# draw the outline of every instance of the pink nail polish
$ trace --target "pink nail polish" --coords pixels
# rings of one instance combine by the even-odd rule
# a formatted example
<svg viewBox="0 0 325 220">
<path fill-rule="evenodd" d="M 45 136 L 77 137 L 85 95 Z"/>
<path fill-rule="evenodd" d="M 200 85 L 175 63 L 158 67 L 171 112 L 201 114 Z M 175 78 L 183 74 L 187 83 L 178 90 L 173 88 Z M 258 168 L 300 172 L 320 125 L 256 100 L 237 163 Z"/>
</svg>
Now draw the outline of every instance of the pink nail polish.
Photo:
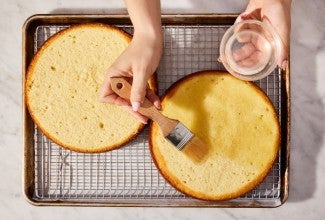
<svg viewBox="0 0 325 220">
<path fill-rule="evenodd" d="M 140 103 L 138 102 L 132 102 L 132 110 L 136 112 L 137 112 L 140 106 Z"/>
<path fill-rule="evenodd" d="M 285 60 L 283 61 L 281 66 L 282 70 L 285 70 L 287 65 L 287 60 Z"/>
<path fill-rule="evenodd" d="M 157 109 L 161 109 L 161 105 L 159 103 L 155 102 L 154 105 Z"/>
</svg>

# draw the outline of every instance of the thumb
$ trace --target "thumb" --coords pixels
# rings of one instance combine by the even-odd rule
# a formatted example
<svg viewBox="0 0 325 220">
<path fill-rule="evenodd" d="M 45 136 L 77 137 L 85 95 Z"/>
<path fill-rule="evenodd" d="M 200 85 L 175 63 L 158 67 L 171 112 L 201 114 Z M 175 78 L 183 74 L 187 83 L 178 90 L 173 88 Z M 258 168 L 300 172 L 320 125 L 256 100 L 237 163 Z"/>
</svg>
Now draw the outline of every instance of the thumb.
<svg viewBox="0 0 325 220">
<path fill-rule="evenodd" d="M 254 11 L 249 11 L 247 10 L 239 15 L 236 20 L 235 23 L 242 22 L 240 21 L 252 19 L 253 20 L 262 20 L 261 9 L 262 8 L 258 8 L 256 9 L 252 10 Z"/>
<path fill-rule="evenodd" d="M 240 14 L 236 19 L 234 23 L 236 24 L 237 23 L 242 21 L 246 19 L 249 14 L 248 12 L 244 12 Z"/>
<path fill-rule="evenodd" d="M 287 65 L 287 61 L 290 48 L 290 18 L 288 23 L 288 20 L 282 21 L 278 23 L 272 24 L 268 17 L 264 16 L 266 17 L 263 17 L 263 21 L 265 21 L 274 28 L 275 32 L 277 32 L 280 38 L 280 54 L 278 62 L 278 66 L 282 69 L 285 70 Z"/>
<path fill-rule="evenodd" d="M 290 40 L 282 40 L 284 38 L 281 38 L 281 48 L 280 56 L 278 62 L 278 66 L 283 70 L 285 70 L 287 66 L 287 63 L 289 51 L 289 43 L 288 41 Z"/>
<path fill-rule="evenodd" d="M 138 110 L 140 106 L 143 102 L 146 94 L 147 81 L 146 74 L 142 73 L 135 73 L 133 77 L 130 99 L 133 111 L 138 111 Z"/>
</svg>

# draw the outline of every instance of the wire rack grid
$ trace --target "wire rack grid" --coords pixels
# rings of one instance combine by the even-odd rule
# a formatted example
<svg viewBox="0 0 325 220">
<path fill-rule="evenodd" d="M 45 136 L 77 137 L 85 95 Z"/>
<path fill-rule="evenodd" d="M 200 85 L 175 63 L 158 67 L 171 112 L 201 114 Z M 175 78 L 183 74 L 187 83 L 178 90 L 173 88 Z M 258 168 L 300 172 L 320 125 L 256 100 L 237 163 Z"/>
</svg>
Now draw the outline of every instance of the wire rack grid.
<svg viewBox="0 0 325 220">
<path fill-rule="evenodd" d="M 147 128 L 134 140 L 126 146 L 114 151 L 97 154 L 90 154 L 78 153 L 64 149 L 51 141 L 35 126 L 35 185 L 34 198 L 44 201 L 74 201 L 85 202 L 108 201 L 122 204 L 127 201 L 142 204 L 146 202 L 154 204 L 160 204 L 165 201 L 169 204 L 178 204 L 181 200 L 183 205 L 198 205 L 207 203 L 186 196 L 169 185 L 157 170 L 151 158 L 148 146 L 148 132 Z M 206 69 L 225 70 L 222 64 L 217 62 L 220 40 L 229 26 L 225 25 L 164 25 L 164 52 L 157 71 L 159 92 L 160 95 L 173 83 L 187 74 Z M 232 202 L 245 204 L 254 201 L 272 201 L 280 198 L 281 177 L 281 166 L 280 161 L 281 155 L 280 153 L 270 173 L 258 187 Z M 266 78 L 255 82 L 268 96 L 276 108 L 280 120 L 281 118 L 281 71 L 277 69 Z M 34 53 L 52 35 L 69 26 L 43 25 L 36 29 L 34 40 Z M 132 35 L 133 28 L 129 25 L 118 26 Z"/>
</svg>

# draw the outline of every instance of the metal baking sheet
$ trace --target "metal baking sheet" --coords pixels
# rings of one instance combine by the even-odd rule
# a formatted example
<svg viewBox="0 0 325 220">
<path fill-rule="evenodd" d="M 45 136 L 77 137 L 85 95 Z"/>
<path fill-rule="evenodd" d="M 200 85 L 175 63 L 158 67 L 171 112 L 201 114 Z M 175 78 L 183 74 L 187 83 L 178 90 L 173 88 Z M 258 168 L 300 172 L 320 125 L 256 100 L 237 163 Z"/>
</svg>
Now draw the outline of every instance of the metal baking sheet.
<svg viewBox="0 0 325 220">
<path fill-rule="evenodd" d="M 289 70 L 283 71 L 277 69 L 266 78 L 255 82 L 268 95 L 275 107 L 280 120 L 282 137 L 279 155 L 271 171 L 264 181 L 253 190 L 242 197 L 231 200 L 219 202 L 210 202 L 194 199 L 181 193 L 169 185 L 159 173 L 151 158 L 148 146 L 148 127 L 137 138 L 126 146 L 114 151 L 97 154 L 89 154 L 79 153 L 64 149 L 51 141 L 35 126 L 28 113 L 23 94 L 24 132 L 24 192 L 28 201 L 35 205 L 70 205 L 93 206 L 160 206 L 183 207 L 276 207 L 284 203 L 288 195 L 290 102 L 289 83 Z M 205 69 L 224 70 L 223 66 L 217 61 L 220 41 L 224 33 L 235 20 L 236 15 L 162 15 L 164 35 L 164 52 L 157 71 L 160 96 L 172 83 L 188 74 Z M 98 22 L 115 25 L 132 34 L 133 28 L 127 15 L 35 15 L 26 21 L 23 30 L 23 86 L 24 88 L 26 70 L 31 59 L 41 45 L 51 36 L 59 31 L 77 23 Z"/>
</svg>

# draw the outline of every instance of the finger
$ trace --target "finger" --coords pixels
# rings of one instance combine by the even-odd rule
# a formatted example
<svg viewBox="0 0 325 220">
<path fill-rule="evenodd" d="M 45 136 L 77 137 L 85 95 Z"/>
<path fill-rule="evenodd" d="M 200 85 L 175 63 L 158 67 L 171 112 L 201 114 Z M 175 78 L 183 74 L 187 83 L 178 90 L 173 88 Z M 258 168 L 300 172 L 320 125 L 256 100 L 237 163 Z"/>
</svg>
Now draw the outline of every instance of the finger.
<svg viewBox="0 0 325 220">
<path fill-rule="evenodd" d="M 112 99 L 108 98 L 104 98 L 111 95 L 115 93 L 114 92 L 111 88 L 111 77 L 116 76 L 118 76 L 120 72 L 116 70 L 115 70 L 111 67 L 107 70 L 105 78 L 101 87 L 99 94 L 99 101 L 104 102 L 111 102 L 110 100 Z"/>
<path fill-rule="evenodd" d="M 126 110 L 134 117 L 142 123 L 144 124 L 148 124 L 147 123 L 148 118 L 144 116 L 137 112 L 133 111 L 131 106 L 130 106 L 129 102 L 128 102 L 122 98 L 115 94 L 112 94 L 112 95 L 104 97 L 103 100 L 103 102 L 106 102 L 116 104 L 123 107 Z"/>
<path fill-rule="evenodd" d="M 144 116 L 137 112 L 133 111 L 131 106 L 130 106 L 129 102 L 128 102 L 122 98 L 115 94 L 112 94 L 112 95 L 104 97 L 103 100 L 103 102 L 106 102 L 116 104 L 123 107 L 126 110 L 134 117 L 142 123 L 144 124 L 148 124 L 147 123 L 148 118 Z"/>
<path fill-rule="evenodd" d="M 149 88 L 147 88 L 146 96 L 149 100 L 150 101 L 152 102 L 157 109 L 161 109 L 161 103 L 159 97 Z"/>
<path fill-rule="evenodd" d="M 250 12 L 246 12 L 246 11 L 242 13 L 236 18 L 236 19 L 234 23 L 235 23 L 235 24 L 240 22 L 244 20 L 245 18 L 249 13 Z"/>
<path fill-rule="evenodd" d="M 102 101 L 102 102 L 106 103 L 110 103 L 115 104 L 121 106 L 130 106 L 130 103 L 126 100 L 117 95 L 117 94 L 114 93 L 108 96 L 106 96 L 101 99 Z"/>
<path fill-rule="evenodd" d="M 245 43 L 250 42 L 252 38 L 252 34 L 249 32 L 241 32 L 243 33 L 239 33 L 236 37 L 237 41 L 240 43 Z"/>
<path fill-rule="evenodd" d="M 122 76 L 127 77 L 130 75 L 126 72 L 123 72 L 113 67 L 111 67 L 107 70 L 105 78 L 102 85 L 100 89 L 99 96 L 99 101 L 101 102 L 105 102 L 114 103 L 115 96 L 111 97 L 108 96 L 112 96 L 110 95 L 115 94 L 111 87 L 111 77 Z M 109 98 L 106 98 L 107 97 Z"/>
<path fill-rule="evenodd" d="M 235 33 L 239 33 L 236 38 L 238 42 L 244 43 L 247 42 L 251 41 L 252 37 L 254 37 L 251 32 L 248 31 L 244 32 L 244 30 L 252 30 L 255 32 L 261 33 L 262 31 L 261 27 L 258 25 L 254 23 L 241 23 L 243 24 L 238 24 L 234 31 Z M 261 9 L 258 8 L 249 13 L 247 12 L 243 13 L 238 20 L 242 21 L 247 20 L 255 20 L 262 21 L 261 14 Z"/>
<path fill-rule="evenodd" d="M 252 54 L 254 53 L 256 49 L 254 45 L 251 43 L 246 43 L 245 45 L 238 49 L 233 52 L 233 57 L 234 61 L 237 61 L 235 62 L 248 58 Z"/>
<path fill-rule="evenodd" d="M 250 68 L 257 65 L 259 63 L 259 59 L 261 55 L 261 52 L 260 51 L 256 51 L 254 52 L 248 57 L 244 59 L 237 62 L 238 66 L 242 67 L 243 68 Z"/>
<path fill-rule="evenodd" d="M 142 123 L 145 124 L 147 124 L 148 118 L 135 111 L 133 111 L 132 107 L 129 105 L 125 106 L 122 107 L 131 114 L 131 115 Z"/>
<path fill-rule="evenodd" d="M 261 8 L 257 8 L 247 13 L 243 13 L 242 17 L 241 15 L 242 20 L 260 20 L 261 22 L 262 18 L 262 13 Z"/>
<path fill-rule="evenodd" d="M 242 30 L 246 30 L 250 29 L 250 28 L 249 24 L 245 23 L 240 23 L 242 24 L 237 24 L 234 29 L 234 33 L 238 33 L 236 37 L 236 38 L 238 42 L 246 42 L 250 41 L 250 36 L 252 35 L 248 34 L 241 34 L 240 32 L 244 31 Z M 238 20 L 242 21 L 244 19 L 238 19 Z M 237 19 L 236 22 L 234 23 L 238 23 L 239 21 L 237 22 Z M 239 17 L 241 17 L 240 15 Z"/>
<path fill-rule="evenodd" d="M 289 42 L 286 42 L 286 43 L 282 41 L 281 50 L 279 59 L 278 64 L 278 66 L 284 70 L 285 70 L 287 66 L 287 62 L 289 51 Z"/>
<path fill-rule="evenodd" d="M 142 103 L 143 103 L 145 95 L 146 95 L 147 81 L 145 74 L 141 73 L 134 73 L 133 77 L 133 81 L 131 91 L 130 100 L 134 111 L 137 111 L 141 104 Z"/>
<path fill-rule="evenodd" d="M 109 99 L 105 98 L 113 94 L 114 93 L 112 89 L 111 90 L 110 80 L 110 76 L 107 74 L 104 80 L 99 93 L 99 101 L 102 102 L 111 102 L 111 100 L 112 99 L 108 98 Z"/>
<path fill-rule="evenodd" d="M 236 17 L 235 24 L 245 20 L 262 20 L 262 17 L 261 8 L 257 8 L 252 11 L 248 11 L 248 8 L 245 12 L 241 13 L 237 18 Z"/>
<path fill-rule="evenodd" d="M 264 16 L 263 19 L 263 21 L 265 21 L 274 28 L 277 33 L 278 33 L 281 40 L 280 53 L 279 59 L 278 62 L 278 66 L 283 69 L 285 69 L 286 68 L 288 56 L 290 48 L 290 31 L 291 27 L 290 22 L 290 16 L 288 19 L 284 19 L 280 22 L 274 25 L 272 25 L 268 17 Z"/>
<path fill-rule="evenodd" d="M 278 66 L 283 70 L 285 70 L 287 66 L 287 63 L 289 51 L 289 46 L 285 45 L 281 39 L 280 45 L 281 43 L 280 48 L 280 52 L 279 59 L 277 63 Z"/>
<path fill-rule="evenodd" d="M 239 25 L 234 28 L 234 33 L 237 33 L 236 38 L 236 40 L 240 43 L 245 43 L 251 41 L 252 34 L 250 34 L 252 33 L 244 30 L 248 30 L 250 29 L 250 25 L 245 23 L 242 24 L 237 24 Z"/>
</svg>

